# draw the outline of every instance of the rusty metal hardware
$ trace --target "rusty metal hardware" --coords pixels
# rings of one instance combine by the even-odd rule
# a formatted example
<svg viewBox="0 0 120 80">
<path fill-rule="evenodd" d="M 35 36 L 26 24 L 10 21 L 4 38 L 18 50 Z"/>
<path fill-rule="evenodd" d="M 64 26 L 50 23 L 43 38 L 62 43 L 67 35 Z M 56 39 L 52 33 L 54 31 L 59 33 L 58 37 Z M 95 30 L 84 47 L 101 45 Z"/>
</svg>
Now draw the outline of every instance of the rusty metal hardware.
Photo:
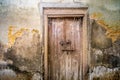
<svg viewBox="0 0 120 80">
<path fill-rule="evenodd" d="M 70 47 L 71 45 L 71 41 L 70 40 L 64 41 L 62 39 L 62 42 L 61 40 L 59 44 L 62 46 L 62 51 L 66 51 L 67 53 L 70 52 L 76 51 Z"/>
<path fill-rule="evenodd" d="M 71 42 L 72 41 L 68 40 L 67 39 L 66 44 L 71 44 Z"/>
<path fill-rule="evenodd" d="M 72 49 L 62 49 L 62 51 L 66 51 L 69 52 L 67 51 L 72 52 L 76 50 Z"/>
<path fill-rule="evenodd" d="M 73 49 L 63 49 L 62 51 L 67 53 L 67 54 L 71 53 L 70 54 L 74 51 L 76 50 Z"/>
<path fill-rule="evenodd" d="M 65 41 L 60 41 L 60 43 L 58 43 L 62 46 L 64 46 L 66 44 Z"/>
<path fill-rule="evenodd" d="M 62 46 L 66 45 L 71 44 L 71 41 L 69 40 L 65 41 L 60 41 L 59 45 L 60 44 Z"/>
</svg>

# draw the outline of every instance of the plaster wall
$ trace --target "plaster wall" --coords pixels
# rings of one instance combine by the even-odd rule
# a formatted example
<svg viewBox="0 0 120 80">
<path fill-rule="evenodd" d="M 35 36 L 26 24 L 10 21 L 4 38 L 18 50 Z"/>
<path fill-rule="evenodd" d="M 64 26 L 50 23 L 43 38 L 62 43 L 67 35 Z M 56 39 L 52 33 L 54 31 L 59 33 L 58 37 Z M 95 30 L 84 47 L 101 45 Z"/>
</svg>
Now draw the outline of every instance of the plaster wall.
<svg viewBox="0 0 120 80">
<path fill-rule="evenodd" d="M 40 21 L 40 16 L 39 2 L 54 3 L 74 3 L 80 3 L 85 4 L 89 6 L 89 11 L 90 17 L 91 19 L 95 19 L 99 24 L 103 25 L 103 27 L 107 29 L 107 31 L 106 35 L 114 41 L 120 36 L 120 18 L 119 13 L 120 15 L 120 4 L 119 6 L 120 1 L 118 0 L 106 0 L 102 1 L 92 0 L 40 0 L 34 0 L 36 1 L 30 0 L 25 0 L 27 1 L 21 0 L 6 0 L 2 1 L 2 0 L 0 2 L 0 18 L 1 16 L 0 23 L 0 42 L 1 40 L 4 44 L 8 44 L 9 43 L 8 34 L 10 25 L 11 26 L 15 27 L 13 32 L 14 32 L 13 34 L 22 28 L 29 28 L 30 30 L 35 29 L 39 30 L 41 33 L 42 27 Z M 111 35 L 113 34 L 114 36 Z"/>
<path fill-rule="evenodd" d="M 120 8 L 120 1 L 118 0 L 106 0 L 102 1 L 94 0 L 40 0 L 0 0 L 0 54 L 1 60 L 10 60 L 13 66 L 12 69 L 16 72 L 19 74 L 16 74 L 21 76 L 26 80 L 27 80 L 26 76 L 30 78 L 33 76 L 32 79 L 34 80 L 36 75 L 38 80 L 41 78 L 41 80 L 43 79 L 43 58 L 44 48 L 41 41 L 42 39 L 42 26 L 40 22 L 41 22 L 42 18 L 39 5 L 42 5 L 38 2 L 51 3 L 69 3 L 79 3 L 90 6 L 88 11 L 90 20 L 91 34 L 91 42 L 90 46 L 91 50 L 90 57 L 89 71 L 90 75 L 89 79 L 98 79 L 103 80 L 103 79 L 107 80 L 108 77 L 103 76 L 103 78 L 98 77 L 105 74 L 106 71 L 109 76 L 110 73 L 110 76 L 115 76 L 112 73 L 119 75 L 120 59 Z M 19 73 L 19 71 L 27 72 L 25 73 Z M 110 77 L 113 79 L 114 80 L 114 77 Z M 97 76 L 97 74 L 101 75 Z M 21 78 L 19 77 L 20 78 L 16 80 L 18 80 Z M 35 65 L 34 67 L 32 66 Z"/>
<path fill-rule="evenodd" d="M 0 0 L 0 41 L 2 41 L 2 43 L 7 44 L 9 41 L 8 37 L 9 27 L 12 26 L 14 28 L 12 32 L 13 32 L 13 36 L 14 34 L 15 33 L 22 28 L 26 28 L 31 30 L 34 29 L 40 30 L 40 19 L 38 5 L 39 0 L 34 0 L 36 1 L 30 0 Z"/>
</svg>

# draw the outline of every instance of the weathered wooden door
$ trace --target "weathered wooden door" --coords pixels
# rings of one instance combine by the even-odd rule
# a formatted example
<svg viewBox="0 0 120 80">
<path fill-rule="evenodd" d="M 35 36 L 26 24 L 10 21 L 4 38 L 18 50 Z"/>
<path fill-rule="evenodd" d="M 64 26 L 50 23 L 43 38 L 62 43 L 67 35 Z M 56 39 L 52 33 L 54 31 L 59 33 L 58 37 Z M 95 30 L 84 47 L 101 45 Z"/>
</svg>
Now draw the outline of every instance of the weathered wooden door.
<svg viewBox="0 0 120 80">
<path fill-rule="evenodd" d="M 61 18 L 48 18 L 48 50 L 48 80 L 82 80 L 82 24 L 83 18 L 81 17 L 65 17 Z"/>
</svg>

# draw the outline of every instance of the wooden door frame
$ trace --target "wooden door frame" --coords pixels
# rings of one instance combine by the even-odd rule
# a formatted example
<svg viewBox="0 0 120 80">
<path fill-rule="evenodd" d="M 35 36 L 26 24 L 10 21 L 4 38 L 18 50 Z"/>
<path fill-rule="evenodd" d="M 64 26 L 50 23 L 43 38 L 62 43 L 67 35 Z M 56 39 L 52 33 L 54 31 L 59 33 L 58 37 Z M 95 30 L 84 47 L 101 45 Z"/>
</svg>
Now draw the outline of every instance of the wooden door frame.
<svg viewBox="0 0 120 80">
<path fill-rule="evenodd" d="M 87 19 L 87 8 L 73 8 L 75 9 L 71 8 L 45 8 L 44 11 L 44 50 L 45 48 L 44 57 L 44 69 L 45 71 L 44 76 L 45 80 L 47 80 L 48 74 L 48 18 L 51 17 L 81 17 L 82 15 L 83 19 L 83 23 L 82 27 L 83 31 L 83 39 L 82 37 L 83 41 L 82 46 L 83 44 L 82 51 L 82 58 L 81 56 L 82 61 L 81 64 L 82 62 L 82 67 L 84 67 L 87 63 L 88 65 L 88 60 L 87 62 L 88 58 L 88 54 L 87 56 L 88 52 L 88 38 L 87 40 L 88 36 L 87 34 L 88 34 Z M 84 75 L 84 70 L 82 72 Z"/>
</svg>

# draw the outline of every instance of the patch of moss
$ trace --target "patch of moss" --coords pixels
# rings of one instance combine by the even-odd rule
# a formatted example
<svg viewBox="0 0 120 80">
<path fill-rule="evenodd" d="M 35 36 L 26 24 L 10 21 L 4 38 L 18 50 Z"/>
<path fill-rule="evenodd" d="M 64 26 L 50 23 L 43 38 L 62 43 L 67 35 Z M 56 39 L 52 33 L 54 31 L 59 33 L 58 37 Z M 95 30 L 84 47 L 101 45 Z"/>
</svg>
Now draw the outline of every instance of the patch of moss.
<svg viewBox="0 0 120 80">
<path fill-rule="evenodd" d="M 118 71 L 114 72 L 108 73 L 103 76 L 98 77 L 94 77 L 93 80 L 120 80 L 120 71 Z"/>
<path fill-rule="evenodd" d="M 17 80 L 31 80 L 32 76 L 32 75 L 24 73 L 18 73 L 16 79 Z"/>
</svg>

